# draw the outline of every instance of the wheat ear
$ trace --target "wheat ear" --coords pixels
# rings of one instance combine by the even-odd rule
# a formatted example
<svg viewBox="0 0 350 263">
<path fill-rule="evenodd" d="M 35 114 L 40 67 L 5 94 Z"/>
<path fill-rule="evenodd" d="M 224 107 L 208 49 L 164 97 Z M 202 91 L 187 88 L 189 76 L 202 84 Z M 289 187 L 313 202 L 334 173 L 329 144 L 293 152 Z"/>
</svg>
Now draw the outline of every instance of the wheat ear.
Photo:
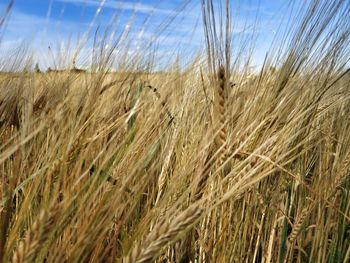
<svg viewBox="0 0 350 263">
<path fill-rule="evenodd" d="M 38 217 L 34 222 L 27 233 L 25 238 L 19 244 L 16 250 L 13 255 L 12 262 L 15 263 L 34 262 L 37 257 L 40 250 L 44 243 L 48 240 L 50 232 L 49 231 L 53 225 L 55 220 L 56 212 L 48 212 L 43 210 Z M 54 208 L 50 210 L 55 211 Z"/>
<path fill-rule="evenodd" d="M 156 226 L 152 232 L 148 236 L 141 246 L 136 246 L 132 251 L 128 257 L 124 259 L 123 263 L 141 263 L 152 262 L 166 245 L 178 239 L 179 235 L 184 233 L 186 229 L 190 228 L 201 216 L 204 210 L 198 205 L 195 205 L 190 207 L 183 212 L 178 216 L 170 223 L 166 222 Z"/>
<path fill-rule="evenodd" d="M 225 70 L 223 66 L 222 65 L 219 69 L 218 74 L 218 86 L 217 84 L 218 90 L 215 104 L 217 115 L 217 127 L 215 128 L 219 129 L 219 131 L 218 135 L 216 138 L 216 143 L 217 149 L 223 147 L 222 152 L 219 159 L 221 164 L 224 160 L 227 148 L 226 146 L 227 130 L 225 126 L 225 97 L 226 81 Z"/>
</svg>

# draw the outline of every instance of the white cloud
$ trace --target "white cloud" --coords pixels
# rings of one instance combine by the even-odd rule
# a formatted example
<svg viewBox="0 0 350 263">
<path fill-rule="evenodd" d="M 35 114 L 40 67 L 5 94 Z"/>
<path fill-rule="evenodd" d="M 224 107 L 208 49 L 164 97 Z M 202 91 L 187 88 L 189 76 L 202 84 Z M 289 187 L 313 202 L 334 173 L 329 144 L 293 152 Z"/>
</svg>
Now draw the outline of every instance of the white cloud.
<svg viewBox="0 0 350 263">
<path fill-rule="evenodd" d="M 96 0 L 54 0 L 57 2 L 61 2 L 79 5 L 83 5 L 92 6 L 99 8 L 101 7 L 106 8 L 118 9 L 122 10 L 135 11 L 135 12 L 148 14 L 152 13 L 170 15 L 176 14 L 174 10 L 157 8 L 151 5 L 143 4 L 138 2 L 136 3 L 125 1 L 107 0 L 103 2 Z"/>
<path fill-rule="evenodd" d="M 53 52 L 57 52 L 55 47 L 69 46 L 74 47 L 75 44 L 74 37 L 78 35 L 79 29 L 79 22 L 75 23 L 66 21 L 60 21 L 50 18 L 49 21 L 46 17 L 42 17 L 21 12 L 15 9 L 13 9 L 5 28 L 2 40 L 0 43 L 0 51 L 1 49 L 0 59 L 6 59 L 11 65 L 11 54 L 15 54 L 19 50 L 26 51 L 28 56 L 32 56 L 35 63 L 39 62 L 43 67 L 52 66 L 54 57 L 52 53 L 48 48 L 49 46 L 53 46 L 54 50 Z"/>
</svg>

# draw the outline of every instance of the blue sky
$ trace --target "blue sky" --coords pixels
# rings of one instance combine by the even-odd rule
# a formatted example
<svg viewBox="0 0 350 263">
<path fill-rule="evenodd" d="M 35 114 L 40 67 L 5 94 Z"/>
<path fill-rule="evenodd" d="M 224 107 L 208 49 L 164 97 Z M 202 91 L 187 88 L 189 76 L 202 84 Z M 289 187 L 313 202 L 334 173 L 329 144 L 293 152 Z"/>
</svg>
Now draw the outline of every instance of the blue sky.
<svg viewBox="0 0 350 263">
<path fill-rule="evenodd" d="M 183 57 L 189 57 L 203 48 L 203 35 L 202 31 L 200 1 L 196 0 L 189 1 L 177 0 L 168 1 L 162 0 L 128 0 L 124 1 L 110 0 L 15 0 L 13 8 L 5 27 L 5 32 L 2 38 L 0 50 L 2 54 L 22 44 L 26 46 L 33 55 L 33 60 L 37 60 L 42 67 L 48 67 L 55 61 L 58 67 L 66 62 L 58 60 L 60 50 L 74 50 L 82 39 L 88 39 L 84 43 L 78 59 L 80 64 L 87 63 L 93 40 L 93 34 L 98 27 L 101 35 L 110 24 L 109 34 L 114 33 L 114 39 L 127 29 L 130 42 L 126 40 L 128 52 L 142 51 L 150 43 L 156 43 L 156 47 L 160 56 L 183 55 Z M 288 1 L 272 0 L 242 0 L 233 2 L 231 11 L 234 17 L 233 24 L 233 44 L 241 43 L 253 33 L 258 36 L 255 49 L 257 53 L 255 57 L 256 63 L 260 63 L 263 58 L 278 27 L 282 18 L 280 11 L 286 7 Z M 0 14 L 2 14 L 8 0 L 0 0 Z"/>
</svg>

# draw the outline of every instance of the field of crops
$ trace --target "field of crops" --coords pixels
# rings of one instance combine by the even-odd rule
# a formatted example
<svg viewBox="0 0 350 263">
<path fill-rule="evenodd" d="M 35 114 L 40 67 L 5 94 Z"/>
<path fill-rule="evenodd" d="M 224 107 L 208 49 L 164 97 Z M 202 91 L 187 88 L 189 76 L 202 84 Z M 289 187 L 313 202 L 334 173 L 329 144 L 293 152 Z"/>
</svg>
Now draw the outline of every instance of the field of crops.
<svg viewBox="0 0 350 263">
<path fill-rule="evenodd" d="M 230 53 L 230 27 L 215 23 L 216 11 L 212 10 L 212 1 L 203 1 L 201 10 L 204 23 L 203 53 L 185 66 L 172 65 L 170 70 L 155 70 L 139 67 L 132 59 L 113 72 L 105 70 L 111 59 L 108 55 L 99 58 L 100 67 L 80 71 L 69 69 L 45 73 L 32 70 L 0 73 L 0 262 L 261 262 L 350 262 L 350 71 L 350 6 L 349 1 L 306 1 L 305 10 L 288 30 L 282 47 L 274 46 L 259 69 L 254 71 Z M 235 20 L 222 8 L 222 19 L 228 23 Z"/>
</svg>

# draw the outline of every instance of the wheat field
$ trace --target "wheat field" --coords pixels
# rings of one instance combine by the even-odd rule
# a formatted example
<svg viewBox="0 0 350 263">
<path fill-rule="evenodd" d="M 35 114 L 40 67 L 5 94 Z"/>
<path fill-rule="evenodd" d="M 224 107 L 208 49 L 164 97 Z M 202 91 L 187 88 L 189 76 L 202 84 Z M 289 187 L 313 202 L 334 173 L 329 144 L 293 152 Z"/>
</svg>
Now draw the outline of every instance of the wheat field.
<svg viewBox="0 0 350 263">
<path fill-rule="evenodd" d="M 203 53 L 185 66 L 172 65 L 168 71 L 153 71 L 147 67 L 141 69 L 134 60 L 126 60 L 115 73 L 106 71 L 112 57 L 108 54 L 98 57 L 98 67 L 88 71 L 66 70 L 46 72 L 24 71 L 18 61 L 11 67 L 15 70 L 0 73 L 0 254 L 0 262 L 269 262 L 350 262 L 350 74 L 349 70 L 350 50 L 350 1 L 309 1 L 286 32 L 280 34 L 284 41 L 275 43 L 260 69 L 252 72 L 244 61 L 231 53 L 229 24 L 234 19 L 227 11 L 230 1 L 223 2 L 222 17 L 225 22 L 220 26 L 212 19 L 219 15 L 213 9 L 212 1 L 203 0 L 201 4 L 204 29 Z"/>
</svg>

